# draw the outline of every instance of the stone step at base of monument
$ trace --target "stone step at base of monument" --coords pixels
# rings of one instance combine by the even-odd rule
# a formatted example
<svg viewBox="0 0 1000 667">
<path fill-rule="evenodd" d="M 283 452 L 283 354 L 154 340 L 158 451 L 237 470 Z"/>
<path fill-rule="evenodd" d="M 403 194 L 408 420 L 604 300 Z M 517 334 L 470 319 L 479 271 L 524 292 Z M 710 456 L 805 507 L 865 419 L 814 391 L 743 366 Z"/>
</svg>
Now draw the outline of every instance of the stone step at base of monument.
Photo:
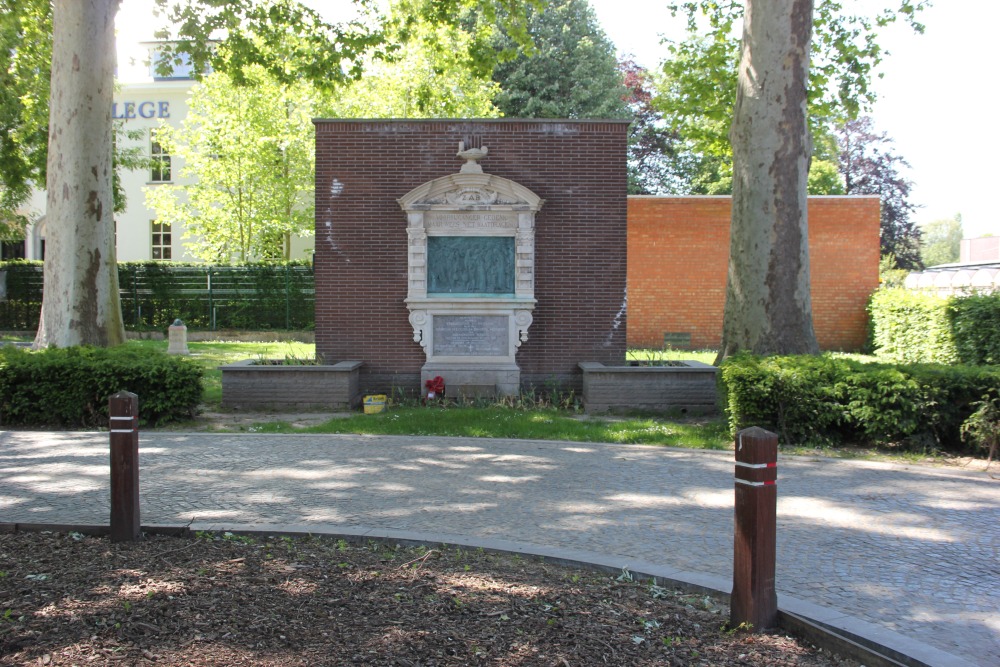
<svg viewBox="0 0 1000 667">
<path fill-rule="evenodd" d="M 445 380 L 445 395 L 450 398 L 465 397 L 475 398 L 517 395 L 520 391 L 520 369 L 514 364 L 502 363 L 498 364 L 480 363 L 441 362 L 435 363 L 431 362 L 424 365 L 421 371 L 421 384 L 426 387 L 426 381 L 438 376 Z"/>
</svg>

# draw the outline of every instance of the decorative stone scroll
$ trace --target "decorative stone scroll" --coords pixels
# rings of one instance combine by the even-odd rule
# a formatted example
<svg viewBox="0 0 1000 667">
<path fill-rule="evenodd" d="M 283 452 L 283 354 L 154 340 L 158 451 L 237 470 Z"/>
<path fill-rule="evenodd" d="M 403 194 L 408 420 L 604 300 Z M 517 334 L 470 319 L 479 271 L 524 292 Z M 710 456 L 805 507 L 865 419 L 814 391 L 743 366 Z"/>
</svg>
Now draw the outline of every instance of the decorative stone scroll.
<svg viewBox="0 0 1000 667">
<path fill-rule="evenodd" d="M 458 156 L 466 160 L 460 172 L 442 177 L 419 186 L 397 200 L 407 216 L 408 254 L 408 286 L 406 302 L 415 339 L 428 355 L 424 373 L 454 371 L 452 375 L 466 377 L 494 367 L 504 379 L 496 384 L 506 393 L 517 392 L 510 379 L 518 377 L 515 355 L 518 347 L 527 340 L 534 307 L 535 239 L 535 216 L 545 202 L 530 190 L 509 179 L 484 173 L 478 162 L 489 154 L 485 147 L 466 150 L 460 144 Z M 476 376 L 479 385 L 487 381 Z"/>
</svg>

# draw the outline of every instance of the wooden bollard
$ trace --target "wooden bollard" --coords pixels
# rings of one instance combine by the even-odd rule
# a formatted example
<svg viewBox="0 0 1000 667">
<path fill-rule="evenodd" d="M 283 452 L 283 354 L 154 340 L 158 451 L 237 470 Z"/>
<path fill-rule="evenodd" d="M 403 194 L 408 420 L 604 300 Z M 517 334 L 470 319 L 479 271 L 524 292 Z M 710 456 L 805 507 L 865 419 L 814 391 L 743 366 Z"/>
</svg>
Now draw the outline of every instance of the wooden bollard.
<svg viewBox="0 0 1000 667">
<path fill-rule="evenodd" d="M 110 432 L 111 495 L 110 534 L 113 542 L 137 541 L 140 535 L 139 470 L 138 447 L 138 398 L 136 394 L 123 391 L 109 397 Z"/>
<path fill-rule="evenodd" d="M 753 427 L 739 432 L 736 437 L 734 563 L 730 627 L 737 627 L 746 622 L 756 632 L 775 627 L 778 619 L 777 598 L 775 590 L 777 470 L 777 436 L 761 428 Z"/>
</svg>

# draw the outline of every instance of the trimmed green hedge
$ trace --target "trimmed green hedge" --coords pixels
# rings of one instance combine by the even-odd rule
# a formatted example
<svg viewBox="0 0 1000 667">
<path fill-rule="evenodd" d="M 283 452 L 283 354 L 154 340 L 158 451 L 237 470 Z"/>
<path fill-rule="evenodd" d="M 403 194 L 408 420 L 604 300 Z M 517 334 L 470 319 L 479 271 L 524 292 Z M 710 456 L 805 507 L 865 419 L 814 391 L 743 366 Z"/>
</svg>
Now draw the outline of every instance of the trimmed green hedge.
<svg viewBox="0 0 1000 667">
<path fill-rule="evenodd" d="M 948 307 L 948 314 L 959 359 L 965 364 L 985 364 L 1000 365 L 1000 293 L 992 293 L 950 299 Z"/>
<path fill-rule="evenodd" d="M 942 297 L 904 289 L 883 289 L 873 295 L 870 306 L 874 345 L 877 356 L 897 363 L 1000 364 L 1000 293 L 963 296 Z"/>
<path fill-rule="evenodd" d="M 920 449 L 931 447 L 955 451 L 964 450 L 960 435 L 961 425 L 973 411 L 972 404 L 1000 387 L 1000 367 L 949 366 L 930 364 L 898 365 L 860 362 L 847 358 L 820 356 L 756 357 L 742 353 L 722 363 L 720 376 L 728 399 L 727 414 L 732 433 L 754 425 L 777 432 L 782 442 L 793 444 L 810 443 L 844 444 L 859 442 L 881 445 L 900 445 Z"/>
<path fill-rule="evenodd" d="M 125 328 L 131 330 L 164 330 L 179 317 L 190 330 L 248 329 L 308 330 L 314 328 L 314 278 L 312 265 L 303 261 L 281 262 L 259 262 L 235 265 L 216 265 L 150 261 L 118 263 L 118 271 L 122 314 Z M 0 330 L 34 330 L 38 324 L 43 292 L 43 263 L 19 261 L 0 262 L 0 278 L 4 280 L 5 295 L 0 301 Z"/>
<path fill-rule="evenodd" d="M 202 368 L 191 361 L 161 352 L 125 347 L 108 348 L 75 347 L 34 352 L 16 347 L 0 347 L 0 425 L 91 427 L 108 425 L 108 398 L 121 390 L 138 394 L 140 423 L 154 425 L 193 416 L 202 394 Z"/>
</svg>

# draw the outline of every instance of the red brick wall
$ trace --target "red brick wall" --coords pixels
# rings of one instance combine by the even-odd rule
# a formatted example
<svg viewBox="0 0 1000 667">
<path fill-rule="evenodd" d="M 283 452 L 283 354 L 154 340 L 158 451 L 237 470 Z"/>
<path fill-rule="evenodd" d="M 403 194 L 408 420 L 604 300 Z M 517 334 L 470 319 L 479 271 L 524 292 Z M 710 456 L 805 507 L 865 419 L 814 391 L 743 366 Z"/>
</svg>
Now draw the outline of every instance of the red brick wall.
<svg viewBox="0 0 1000 667">
<path fill-rule="evenodd" d="M 628 197 L 628 223 L 629 347 L 661 348 L 665 333 L 689 333 L 693 349 L 716 349 L 720 343 L 728 263 L 731 204 L 730 197 L 637 197 Z M 880 202 L 877 197 L 811 197 L 808 204 L 810 264 L 814 326 L 822 350 L 857 350 L 865 344 L 867 329 L 866 302 L 878 284 Z"/>
<path fill-rule="evenodd" d="M 588 360 L 612 363 L 623 359 L 626 345 L 623 306 L 626 276 L 626 123 L 611 121 L 461 120 L 316 121 L 316 352 L 327 360 L 363 359 L 362 384 L 365 391 L 417 386 L 425 356 L 408 322 L 406 217 L 395 200 L 420 184 L 459 171 L 458 144 L 489 147 L 489 156 L 481 162 L 485 172 L 514 180 L 547 200 L 536 218 L 536 273 L 534 322 L 517 354 L 523 384 L 540 386 L 550 378 L 579 384 L 578 362 Z"/>
</svg>

